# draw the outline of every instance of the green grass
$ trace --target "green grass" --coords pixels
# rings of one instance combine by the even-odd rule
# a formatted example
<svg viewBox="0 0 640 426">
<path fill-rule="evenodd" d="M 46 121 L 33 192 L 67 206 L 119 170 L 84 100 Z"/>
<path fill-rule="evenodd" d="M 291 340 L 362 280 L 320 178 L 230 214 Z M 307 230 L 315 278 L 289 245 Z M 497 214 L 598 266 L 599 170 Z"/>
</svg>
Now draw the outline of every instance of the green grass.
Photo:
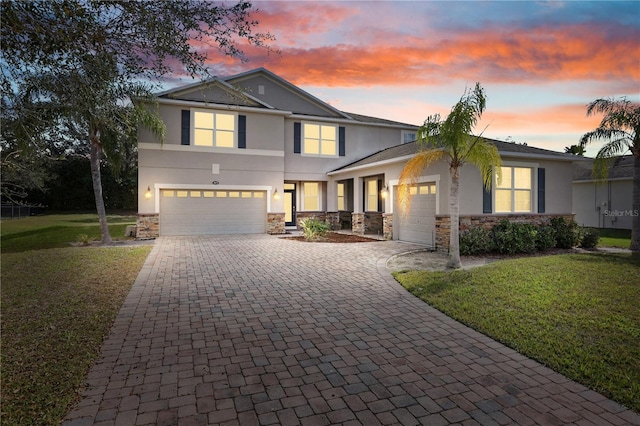
<svg viewBox="0 0 640 426">
<path fill-rule="evenodd" d="M 101 236 L 97 214 L 56 214 L 52 215 L 33 216 L 27 218 L 2 221 L 1 232 L 1 252 L 6 253 L 51 248 L 67 247 L 72 243 L 78 241 L 81 235 L 86 235 L 89 239 L 99 241 Z M 110 233 L 114 240 L 128 239 L 124 236 L 126 225 L 135 225 L 136 217 L 132 215 L 107 215 Z"/>
<path fill-rule="evenodd" d="M 635 410 L 640 411 L 640 269 L 640 262 L 625 254 L 571 254 L 513 259 L 466 271 L 439 272 L 419 271 L 395 273 L 395 277 L 408 291 L 450 316 L 573 379 Z"/>
<path fill-rule="evenodd" d="M 600 240 L 598 246 L 601 247 L 613 247 L 620 248 L 629 249 L 631 240 L 631 230 L 620 229 L 600 228 L 598 230 L 600 234 Z"/>
<path fill-rule="evenodd" d="M 1 288 L 1 364 L 2 368 L 1 411 L 3 425 L 58 425 L 75 399 L 89 367 L 96 357 L 103 339 L 108 333 L 119 310 L 152 246 L 84 247 L 69 247 L 68 241 L 73 241 L 80 232 L 85 233 L 94 225 L 88 225 L 83 215 L 64 215 L 57 218 L 47 217 L 29 218 L 35 229 L 28 230 L 26 219 L 13 221 L 18 229 L 7 230 L 3 221 L 3 250 L 6 238 L 17 235 L 23 239 L 29 236 L 30 242 L 22 247 L 31 246 L 37 249 L 10 253 L 2 251 Z M 56 240 L 66 248 L 40 249 L 51 247 Z"/>
</svg>

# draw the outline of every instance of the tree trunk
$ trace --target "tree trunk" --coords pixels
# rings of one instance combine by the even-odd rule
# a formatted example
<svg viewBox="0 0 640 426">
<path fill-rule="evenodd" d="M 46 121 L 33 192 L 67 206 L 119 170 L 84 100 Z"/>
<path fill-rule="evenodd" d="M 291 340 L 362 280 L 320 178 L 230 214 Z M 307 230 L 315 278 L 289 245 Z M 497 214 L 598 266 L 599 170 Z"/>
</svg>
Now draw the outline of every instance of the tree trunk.
<svg viewBox="0 0 640 426">
<path fill-rule="evenodd" d="M 632 222 L 631 241 L 630 248 L 634 257 L 640 258 L 640 151 L 634 157 L 633 187 L 632 194 Z"/>
<path fill-rule="evenodd" d="M 97 213 L 98 214 L 102 238 L 101 239 L 102 244 L 111 244 L 112 242 L 108 227 L 105 207 L 102 193 L 101 174 L 100 167 L 101 147 L 99 141 L 99 133 L 92 131 L 90 137 L 91 148 L 90 149 L 90 161 L 93 187 Z"/>
<path fill-rule="evenodd" d="M 449 249 L 449 255 L 448 262 L 446 266 L 451 269 L 457 269 L 461 268 L 459 240 L 459 170 L 456 168 L 450 168 L 451 180 L 451 184 L 449 198 L 450 230 Z"/>
</svg>

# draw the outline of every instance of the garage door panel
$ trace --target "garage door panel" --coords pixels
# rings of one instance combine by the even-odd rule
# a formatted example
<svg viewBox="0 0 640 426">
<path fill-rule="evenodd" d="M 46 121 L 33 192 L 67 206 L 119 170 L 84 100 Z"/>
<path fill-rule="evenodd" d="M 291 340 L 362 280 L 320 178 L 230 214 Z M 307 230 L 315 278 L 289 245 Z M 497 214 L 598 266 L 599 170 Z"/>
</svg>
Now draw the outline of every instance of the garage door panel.
<svg viewBox="0 0 640 426">
<path fill-rule="evenodd" d="M 433 247 L 435 246 L 435 225 L 436 203 L 435 182 L 415 185 L 411 192 L 411 198 L 410 211 L 406 214 L 399 214 L 398 235 L 399 240 L 424 244 Z"/>
<path fill-rule="evenodd" d="M 191 235 L 257 233 L 266 233 L 266 197 L 264 191 L 187 191 L 188 197 L 177 197 L 177 192 L 166 190 L 171 196 L 165 196 L 165 192 L 161 190 L 160 215 L 160 235 Z M 209 196 L 204 196 L 205 192 Z"/>
</svg>

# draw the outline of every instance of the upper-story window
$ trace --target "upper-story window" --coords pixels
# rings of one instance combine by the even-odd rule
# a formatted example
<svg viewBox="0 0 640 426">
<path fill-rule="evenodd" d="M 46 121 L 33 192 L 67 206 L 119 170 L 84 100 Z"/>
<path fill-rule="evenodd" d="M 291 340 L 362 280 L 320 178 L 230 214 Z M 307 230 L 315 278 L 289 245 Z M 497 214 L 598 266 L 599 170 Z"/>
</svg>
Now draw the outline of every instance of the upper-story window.
<svg viewBox="0 0 640 426">
<path fill-rule="evenodd" d="M 495 175 L 495 213 L 512 213 L 531 212 L 533 203 L 532 200 L 532 168 L 528 167 L 501 167 L 501 180 Z"/>
<path fill-rule="evenodd" d="M 338 156 L 338 126 L 327 124 L 303 123 L 303 140 L 302 153 L 306 155 L 329 156 L 333 157 Z"/>
<path fill-rule="evenodd" d="M 417 135 L 415 131 L 402 131 L 402 138 L 401 143 L 407 143 L 415 141 L 417 139 Z"/>
<path fill-rule="evenodd" d="M 193 144 L 197 146 L 232 148 L 236 146 L 236 115 L 228 113 L 205 111 L 193 111 Z"/>
</svg>

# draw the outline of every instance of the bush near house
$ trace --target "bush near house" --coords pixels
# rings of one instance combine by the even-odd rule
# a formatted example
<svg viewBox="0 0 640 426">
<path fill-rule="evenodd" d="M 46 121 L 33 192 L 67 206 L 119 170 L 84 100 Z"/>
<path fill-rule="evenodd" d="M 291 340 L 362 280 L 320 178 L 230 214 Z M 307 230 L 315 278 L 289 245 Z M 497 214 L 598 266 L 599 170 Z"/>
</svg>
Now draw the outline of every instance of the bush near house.
<svg viewBox="0 0 640 426">
<path fill-rule="evenodd" d="M 300 221 L 300 226 L 302 229 L 305 239 L 310 240 L 318 240 L 324 238 L 329 230 L 329 225 L 324 221 L 319 220 L 314 218 L 311 218 Z"/>
<path fill-rule="evenodd" d="M 561 218 L 553 218 L 548 225 L 537 226 L 527 223 L 518 223 L 504 219 L 490 231 L 479 227 L 460 233 L 460 251 L 462 255 L 480 255 L 494 253 L 510 255 L 527 253 L 542 252 L 554 248 L 568 249 L 578 246 L 585 248 L 593 248 L 598 244 L 599 236 L 597 231 L 580 227 L 573 221 L 568 222 Z"/>
</svg>

